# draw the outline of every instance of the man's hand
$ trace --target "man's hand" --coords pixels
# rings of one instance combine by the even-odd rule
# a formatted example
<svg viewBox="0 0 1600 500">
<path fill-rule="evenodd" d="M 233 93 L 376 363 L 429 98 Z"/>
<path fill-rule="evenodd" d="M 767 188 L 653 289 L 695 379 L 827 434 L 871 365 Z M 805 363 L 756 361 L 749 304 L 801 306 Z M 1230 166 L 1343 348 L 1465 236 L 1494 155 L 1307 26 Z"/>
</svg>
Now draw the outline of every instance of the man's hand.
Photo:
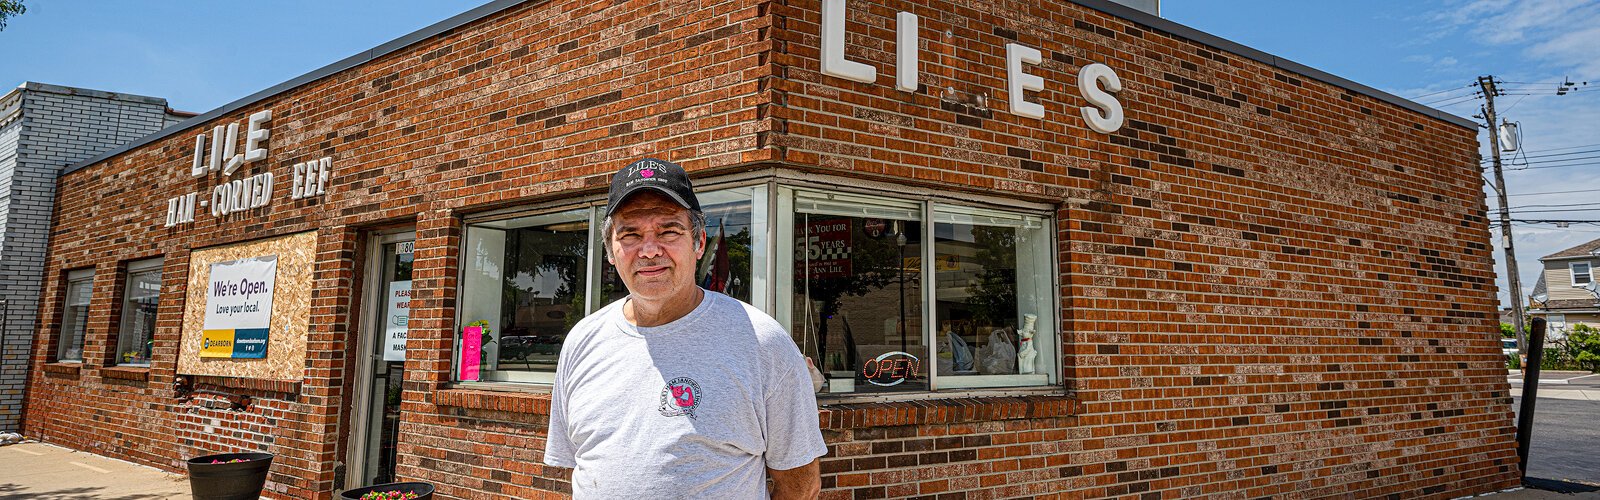
<svg viewBox="0 0 1600 500">
<path fill-rule="evenodd" d="M 819 460 L 814 460 L 808 464 L 788 470 L 767 469 L 768 475 L 773 479 L 773 490 L 770 497 L 775 500 L 809 500 L 818 498 L 820 494 L 820 469 Z"/>
</svg>

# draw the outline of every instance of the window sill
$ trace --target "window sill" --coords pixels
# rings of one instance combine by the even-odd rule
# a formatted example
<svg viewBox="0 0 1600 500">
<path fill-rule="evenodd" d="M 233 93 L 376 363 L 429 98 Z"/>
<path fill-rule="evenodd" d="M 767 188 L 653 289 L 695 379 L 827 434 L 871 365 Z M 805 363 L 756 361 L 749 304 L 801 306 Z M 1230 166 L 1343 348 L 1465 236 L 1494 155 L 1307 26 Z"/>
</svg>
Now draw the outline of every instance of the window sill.
<svg viewBox="0 0 1600 500">
<path fill-rule="evenodd" d="M 112 366 L 99 369 L 103 378 L 139 381 L 147 381 L 150 369 L 146 366 Z"/>
<path fill-rule="evenodd" d="M 47 375 L 75 378 L 79 376 L 82 368 L 82 362 L 55 362 L 53 363 L 47 363 L 43 365 L 44 370 Z"/>
<path fill-rule="evenodd" d="M 434 402 L 438 406 L 477 410 L 502 411 L 522 414 L 549 415 L 551 397 L 548 391 L 548 387 L 534 388 L 504 387 L 505 384 L 484 384 L 486 389 L 464 388 L 455 388 L 439 390 L 435 393 Z"/>
<path fill-rule="evenodd" d="M 975 391 L 957 393 L 930 393 L 878 396 L 874 400 L 856 399 L 823 400 L 819 402 L 822 428 L 826 430 L 837 430 L 916 425 L 942 424 L 1067 417 L 1074 417 L 1081 412 L 1080 403 L 1075 396 L 1055 388 L 1047 392 L 1042 390 L 1032 394 L 1010 394 Z"/>
</svg>

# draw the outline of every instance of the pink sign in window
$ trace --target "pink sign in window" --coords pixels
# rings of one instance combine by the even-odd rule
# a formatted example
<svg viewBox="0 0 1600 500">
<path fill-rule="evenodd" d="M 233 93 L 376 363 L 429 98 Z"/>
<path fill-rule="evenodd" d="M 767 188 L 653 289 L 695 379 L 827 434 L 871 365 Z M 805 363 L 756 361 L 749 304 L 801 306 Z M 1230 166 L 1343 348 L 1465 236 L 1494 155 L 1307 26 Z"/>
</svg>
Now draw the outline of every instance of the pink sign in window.
<svg viewBox="0 0 1600 500">
<path fill-rule="evenodd" d="M 468 326 L 463 330 L 460 366 L 460 379 L 464 381 L 478 381 L 480 376 L 481 351 L 482 347 L 483 327 L 479 326 Z"/>
</svg>

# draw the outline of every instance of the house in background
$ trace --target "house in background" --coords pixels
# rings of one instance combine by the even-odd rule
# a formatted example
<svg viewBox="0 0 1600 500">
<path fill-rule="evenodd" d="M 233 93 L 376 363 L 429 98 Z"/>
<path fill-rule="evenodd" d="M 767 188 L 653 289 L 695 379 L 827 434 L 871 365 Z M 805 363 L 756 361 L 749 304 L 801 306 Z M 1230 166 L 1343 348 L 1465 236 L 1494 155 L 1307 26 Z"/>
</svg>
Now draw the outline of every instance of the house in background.
<svg viewBox="0 0 1600 500">
<path fill-rule="evenodd" d="M 1600 300 L 1594 291 L 1600 284 L 1595 282 L 1595 266 L 1600 263 L 1600 238 L 1546 256 L 1539 259 L 1543 266 L 1543 271 L 1532 292 L 1529 313 L 1531 317 L 1544 317 L 1548 323 L 1549 335 L 1560 337 L 1568 326 L 1580 323 L 1600 327 Z"/>
</svg>

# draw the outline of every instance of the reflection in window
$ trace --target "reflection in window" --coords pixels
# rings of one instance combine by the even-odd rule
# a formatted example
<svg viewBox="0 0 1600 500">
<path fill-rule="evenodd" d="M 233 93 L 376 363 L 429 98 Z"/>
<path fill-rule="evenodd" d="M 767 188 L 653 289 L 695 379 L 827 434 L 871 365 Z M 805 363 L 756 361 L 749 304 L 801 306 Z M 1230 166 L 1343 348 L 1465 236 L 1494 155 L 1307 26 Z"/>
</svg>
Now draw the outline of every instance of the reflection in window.
<svg viewBox="0 0 1600 500">
<path fill-rule="evenodd" d="M 83 348 L 92 290 L 92 270 L 81 270 L 70 273 L 66 292 L 57 357 L 57 361 L 70 361 L 81 362 L 83 358 Z"/>
<path fill-rule="evenodd" d="M 483 375 L 482 380 L 521 380 L 513 372 L 553 372 L 561 343 L 567 331 L 585 314 L 589 225 L 590 210 L 584 209 L 487 223 L 470 227 L 468 233 L 469 257 L 463 321 L 467 324 L 482 323 L 488 329 L 480 339 L 478 368 Z"/>
<path fill-rule="evenodd" d="M 130 264 L 125 287 L 120 327 L 118 334 L 117 364 L 128 365 L 149 365 L 161 288 L 161 277 L 160 260 Z"/>
<path fill-rule="evenodd" d="M 464 237 L 463 275 L 456 364 L 459 380 L 530 382 L 551 382 L 562 343 L 569 330 L 587 314 L 628 295 L 614 268 L 605 261 L 598 225 L 605 207 L 586 208 L 470 224 Z M 748 301 L 756 294 L 752 271 L 757 261 L 755 238 L 763 235 L 767 227 L 754 214 L 765 214 L 765 200 L 760 187 L 703 192 L 698 195 L 708 220 L 706 252 L 697 266 L 697 279 L 702 287 Z M 474 341 L 472 325 L 484 329 L 480 340 Z M 476 360 L 466 358 L 465 351 L 480 351 Z"/>
<path fill-rule="evenodd" d="M 879 392 L 928 390 L 927 346 L 923 326 L 921 255 L 924 241 L 919 208 L 913 204 L 893 204 L 834 196 L 813 196 L 798 192 L 795 200 L 792 311 L 793 334 L 805 354 L 815 360 L 828 377 L 829 392 Z"/>
<path fill-rule="evenodd" d="M 939 328 L 935 341 L 938 348 L 936 366 L 941 388 L 1040 385 L 1048 384 L 1050 360 L 1054 360 L 1054 333 L 1049 321 L 1040 322 L 1036 319 L 1051 316 L 1050 248 L 1041 218 L 972 208 L 938 206 L 935 212 L 935 312 Z"/>
</svg>

